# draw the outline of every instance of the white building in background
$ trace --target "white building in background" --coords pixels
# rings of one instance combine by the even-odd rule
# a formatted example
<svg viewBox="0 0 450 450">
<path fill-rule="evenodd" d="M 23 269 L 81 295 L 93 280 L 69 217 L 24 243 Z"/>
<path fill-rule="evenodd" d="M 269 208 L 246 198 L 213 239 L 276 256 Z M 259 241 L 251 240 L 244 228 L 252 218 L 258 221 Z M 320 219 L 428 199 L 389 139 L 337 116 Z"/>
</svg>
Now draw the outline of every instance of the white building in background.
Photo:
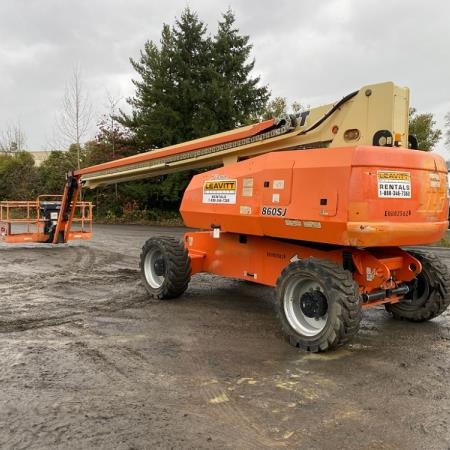
<svg viewBox="0 0 450 450">
<path fill-rule="evenodd" d="M 35 161 L 35 164 L 38 168 L 42 163 L 42 162 L 46 160 L 49 156 L 51 152 L 49 151 L 35 151 L 37 152 L 30 151 L 29 153 L 32 155 Z"/>
</svg>

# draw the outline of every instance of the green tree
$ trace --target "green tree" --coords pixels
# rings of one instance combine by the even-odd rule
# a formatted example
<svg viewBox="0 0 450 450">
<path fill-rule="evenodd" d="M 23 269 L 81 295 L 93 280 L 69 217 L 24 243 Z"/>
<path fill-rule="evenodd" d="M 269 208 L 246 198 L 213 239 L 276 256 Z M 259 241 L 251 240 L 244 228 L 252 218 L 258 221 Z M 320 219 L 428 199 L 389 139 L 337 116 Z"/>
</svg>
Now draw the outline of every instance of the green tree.
<svg viewBox="0 0 450 450">
<path fill-rule="evenodd" d="M 260 117 L 268 101 L 269 95 L 267 86 L 260 86 L 260 77 L 251 77 L 255 63 L 254 59 L 249 61 L 252 46 L 249 42 L 249 36 L 240 34 L 235 25 L 235 14 L 229 9 L 223 16 L 218 25 L 218 30 L 213 41 L 213 79 L 210 93 L 213 97 L 212 102 L 217 122 L 217 131 L 221 131 L 235 128 Z"/>
<path fill-rule="evenodd" d="M 208 90 L 209 61 L 211 53 L 211 41 L 205 37 L 206 27 L 188 7 L 172 28 L 164 24 L 159 47 L 153 42 L 147 41 L 138 61 L 130 59 L 132 66 L 141 78 L 132 82 L 136 88 L 135 96 L 127 100 L 132 108 L 132 115 L 121 113 L 117 120 L 133 132 L 139 150 L 159 148 L 199 137 L 205 128 L 212 128 L 203 122 L 211 120 L 211 111 L 206 112 L 205 94 Z"/>
<path fill-rule="evenodd" d="M 38 169 L 39 181 L 39 188 L 41 193 L 48 194 L 62 194 L 64 189 L 65 184 L 66 174 L 77 167 L 78 163 L 78 153 L 75 143 L 71 151 L 52 151 L 47 159 L 42 163 Z"/>
<path fill-rule="evenodd" d="M 190 140 L 216 132 L 217 128 L 215 114 L 209 101 L 213 72 L 212 63 L 212 46 L 210 38 L 206 38 L 206 27 L 203 22 L 199 20 L 198 15 L 186 7 L 173 29 L 173 68 L 175 88 L 174 92 L 178 101 L 175 110 L 181 122 L 180 132 L 178 142 Z"/>
<path fill-rule="evenodd" d="M 266 119 L 276 118 L 286 114 L 296 114 L 305 109 L 305 107 L 299 102 L 295 101 L 291 104 L 290 109 L 288 108 L 287 101 L 285 97 L 275 97 L 267 103 L 267 105 L 264 110 L 262 117 Z"/>
<path fill-rule="evenodd" d="M 146 43 L 138 61 L 130 60 L 140 79 L 132 80 L 136 88 L 135 96 L 127 100 L 133 109 L 130 115 L 121 112 L 118 120 L 135 135 L 139 149 L 159 148 L 233 128 L 248 122 L 261 114 L 267 102 L 268 96 L 267 87 L 258 87 L 259 77 L 251 78 L 254 61 L 248 62 L 251 47 L 248 36 L 241 36 L 234 25 L 235 17 L 231 11 L 227 11 L 219 23 L 216 36 L 212 39 L 206 36 L 206 27 L 194 12 L 187 7 L 172 28 L 164 24 L 159 45 L 152 42 Z"/>
<path fill-rule="evenodd" d="M 275 97 L 268 103 L 263 114 L 263 119 L 268 119 L 275 118 L 287 113 L 287 102 L 285 97 Z"/>
<path fill-rule="evenodd" d="M 98 125 L 98 132 L 94 140 L 86 142 L 84 147 L 85 155 L 85 165 L 90 166 L 129 156 L 135 154 L 135 147 L 129 134 L 127 129 L 118 123 L 108 115 L 103 115 Z"/>
<path fill-rule="evenodd" d="M 433 118 L 433 114 L 427 113 L 418 114 L 416 108 L 410 108 L 409 113 L 409 134 L 414 135 L 418 142 L 418 149 L 426 151 L 432 151 L 437 142 L 441 139 L 442 132 L 440 129 L 435 128 L 436 122 Z"/>
<path fill-rule="evenodd" d="M 138 150 L 142 150 L 162 147 L 179 142 L 179 132 L 181 125 L 181 116 L 176 110 L 176 100 L 174 66 L 173 62 L 174 54 L 174 47 L 172 31 L 168 25 L 164 25 L 159 48 L 154 42 L 146 41 L 144 48 L 140 53 L 140 58 L 138 62 L 130 58 L 130 62 L 140 77 L 140 79 L 132 81 L 136 89 L 135 96 L 126 100 L 132 108 L 131 116 L 121 112 L 116 119 L 133 133 Z"/>
<path fill-rule="evenodd" d="M 29 152 L 21 151 L 10 155 L 0 155 L 0 198 L 3 200 L 29 200 L 35 197 L 39 194 L 38 187 L 38 176 L 33 157 Z"/>
</svg>

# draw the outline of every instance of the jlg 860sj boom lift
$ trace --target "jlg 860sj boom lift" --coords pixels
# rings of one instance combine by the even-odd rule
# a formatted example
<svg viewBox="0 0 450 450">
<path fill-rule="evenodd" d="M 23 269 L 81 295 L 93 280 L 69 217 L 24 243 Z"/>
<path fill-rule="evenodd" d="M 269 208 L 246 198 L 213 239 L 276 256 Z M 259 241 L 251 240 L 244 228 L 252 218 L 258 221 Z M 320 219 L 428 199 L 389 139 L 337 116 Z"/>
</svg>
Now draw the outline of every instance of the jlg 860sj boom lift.
<svg viewBox="0 0 450 450">
<path fill-rule="evenodd" d="M 167 237 L 151 237 L 143 247 L 140 263 L 145 286 L 152 297 L 163 299 L 178 297 L 187 289 L 191 274 L 203 272 L 274 286 L 282 329 L 291 344 L 313 352 L 331 349 L 345 342 L 358 331 L 362 309 L 382 305 L 396 318 L 417 321 L 429 320 L 441 314 L 450 303 L 450 277 L 446 267 L 432 254 L 421 251 L 405 251 L 398 246 L 429 244 L 441 239 L 448 226 L 447 169 L 443 160 L 435 154 L 408 149 L 408 119 L 409 91 L 389 83 L 365 86 L 336 103 L 305 111 L 294 117 L 268 121 L 231 131 L 77 171 L 68 182 L 90 187 L 160 175 L 192 168 L 224 166 L 195 176 L 185 191 L 180 212 L 186 225 L 203 231 L 185 233 L 183 243 Z M 67 232 L 67 225 L 60 216 L 54 236 Z"/>
</svg>

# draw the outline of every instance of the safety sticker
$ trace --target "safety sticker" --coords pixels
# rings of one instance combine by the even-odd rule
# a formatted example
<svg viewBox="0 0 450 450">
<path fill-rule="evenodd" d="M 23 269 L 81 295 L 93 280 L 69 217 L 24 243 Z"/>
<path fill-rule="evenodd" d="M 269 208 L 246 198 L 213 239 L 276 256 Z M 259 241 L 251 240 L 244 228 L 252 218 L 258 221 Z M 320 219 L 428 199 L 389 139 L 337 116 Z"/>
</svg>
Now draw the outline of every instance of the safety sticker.
<svg viewBox="0 0 450 450">
<path fill-rule="evenodd" d="M 252 197 L 253 195 L 253 178 L 243 178 L 242 183 L 242 196 L 247 197 Z"/>
<path fill-rule="evenodd" d="M 441 187 L 441 183 L 439 174 L 437 173 L 429 173 L 430 186 L 433 188 L 439 188 Z"/>
<path fill-rule="evenodd" d="M 229 180 L 210 180 L 204 182 L 203 191 L 203 203 L 224 204 L 236 204 L 237 180 Z"/>
<path fill-rule="evenodd" d="M 378 189 L 378 198 L 411 198 L 411 176 L 409 172 L 391 171 L 377 171 Z"/>
</svg>

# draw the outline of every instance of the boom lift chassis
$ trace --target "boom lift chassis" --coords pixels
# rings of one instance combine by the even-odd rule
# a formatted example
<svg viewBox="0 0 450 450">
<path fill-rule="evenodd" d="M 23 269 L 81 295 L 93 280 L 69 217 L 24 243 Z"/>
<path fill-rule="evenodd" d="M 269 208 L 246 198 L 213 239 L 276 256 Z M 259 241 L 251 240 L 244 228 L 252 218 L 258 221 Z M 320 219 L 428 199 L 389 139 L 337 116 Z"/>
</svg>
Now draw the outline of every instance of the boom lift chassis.
<svg viewBox="0 0 450 450">
<path fill-rule="evenodd" d="M 332 349 L 348 341 L 358 330 L 363 310 L 382 305 L 396 318 L 417 322 L 429 320 L 443 313 L 450 303 L 450 276 L 446 266 L 425 250 L 404 251 L 400 246 L 433 243 L 444 234 L 448 225 L 447 171 L 443 160 L 437 156 L 400 148 L 408 139 L 408 90 L 388 83 L 363 87 L 335 104 L 301 112 L 298 116 L 266 121 L 232 131 L 79 170 L 69 174 L 57 214 L 49 218 L 44 232 L 13 237 L 9 230 L 14 218 L 1 216 L 3 239 L 12 242 L 34 241 L 60 243 L 76 238 L 82 239 L 91 237 L 92 204 L 77 201 L 82 185 L 91 188 L 118 182 L 162 175 L 188 169 L 222 165 L 225 167 L 196 175 L 186 190 L 181 207 L 181 213 L 186 225 L 203 231 L 187 232 L 182 242 L 168 236 L 152 237 L 143 246 L 140 261 L 143 282 L 151 297 L 162 299 L 177 298 L 186 290 L 192 275 L 202 272 L 231 277 L 275 287 L 278 315 L 285 336 L 292 345 L 314 352 Z M 38 202 L 36 223 L 41 226 L 42 202 Z M 74 232 L 70 229 L 75 221 L 81 221 L 81 231 Z"/>
</svg>

